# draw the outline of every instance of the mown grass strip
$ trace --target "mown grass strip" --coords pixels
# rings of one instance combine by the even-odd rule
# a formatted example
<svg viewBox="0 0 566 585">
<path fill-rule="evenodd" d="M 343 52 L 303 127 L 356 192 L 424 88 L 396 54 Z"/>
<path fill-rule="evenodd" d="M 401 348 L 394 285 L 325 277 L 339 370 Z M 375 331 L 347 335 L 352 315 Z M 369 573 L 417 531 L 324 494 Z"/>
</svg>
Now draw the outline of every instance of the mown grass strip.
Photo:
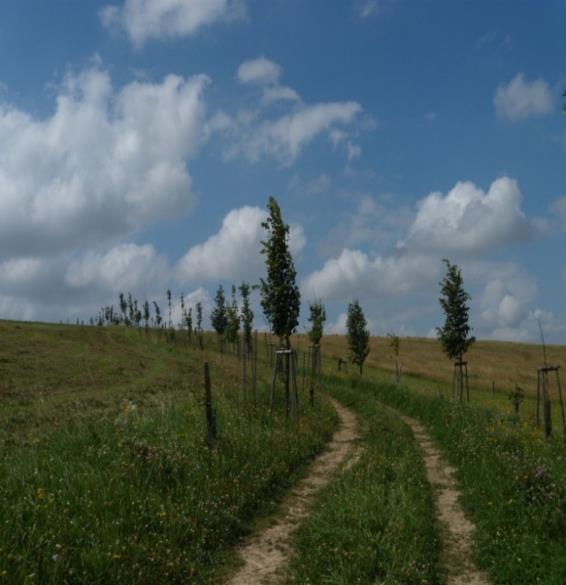
<svg viewBox="0 0 566 585">
<path fill-rule="evenodd" d="M 436 528 L 434 507 L 430 487 L 427 482 L 421 455 L 416 446 L 409 428 L 383 408 L 382 404 L 370 392 L 361 392 L 343 381 L 332 381 L 325 379 L 325 388 L 331 395 L 356 412 L 363 431 L 362 453 L 359 461 L 322 492 L 312 514 L 299 529 L 296 536 L 296 552 L 291 562 L 289 582 L 295 584 L 335 584 L 348 585 L 373 583 L 415 585 L 434 585 L 442 582 L 438 572 L 439 541 Z"/>
<path fill-rule="evenodd" d="M 504 417 L 493 411 L 474 407 L 455 405 L 449 400 L 438 397 L 430 397 L 390 384 L 359 381 L 354 385 L 361 395 L 382 401 L 422 421 L 447 458 L 457 469 L 457 475 L 463 494 L 463 504 L 469 517 L 476 524 L 475 543 L 477 565 L 488 572 L 494 585 L 564 585 L 566 572 L 566 450 L 561 440 L 545 442 L 538 433 L 516 419 Z"/>
</svg>

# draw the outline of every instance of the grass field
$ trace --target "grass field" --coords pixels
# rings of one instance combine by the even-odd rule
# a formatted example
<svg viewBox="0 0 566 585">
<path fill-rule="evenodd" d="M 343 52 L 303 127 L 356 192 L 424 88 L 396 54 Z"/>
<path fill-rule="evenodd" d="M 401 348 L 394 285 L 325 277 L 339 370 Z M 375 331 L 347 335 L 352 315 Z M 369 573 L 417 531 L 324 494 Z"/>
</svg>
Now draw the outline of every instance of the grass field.
<svg viewBox="0 0 566 585">
<path fill-rule="evenodd" d="M 320 451 L 336 424 L 335 413 L 323 400 L 315 411 L 305 411 L 298 425 L 286 421 L 280 403 L 270 415 L 265 407 L 267 386 L 261 382 L 257 407 L 242 402 L 239 365 L 234 357 L 188 348 L 178 335 L 176 343 L 167 342 L 162 336 L 124 329 L 88 328 L 2 322 L 0 326 L 0 454 L 0 580 L 13 583 L 214 583 L 235 541 L 245 533 L 256 516 L 268 512 L 308 461 Z M 211 362 L 214 404 L 218 420 L 218 441 L 213 452 L 206 448 L 202 388 L 202 361 Z"/>
<path fill-rule="evenodd" d="M 11 583 L 216 583 L 233 559 L 233 547 L 258 519 L 264 517 L 328 440 L 336 425 L 336 415 L 325 400 L 318 400 L 315 411 L 304 407 L 299 425 L 286 421 L 280 395 L 273 415 L 266 409 L 269 373 L 262 336 L 258 406 L 242 401 L 241 366 L 233 355 L 218 355 L 215 336 L 206 335 L 204 351 L 189 346 L 181 333 L 169 341 L 164 333 L 129 329 L 0 322 L 0 581 Z M 298 534 L 290 579 L 295 583 L 443 583 L 437 565 L 438 541 L 430 490 L 424 479 L 422 462 L 407 427 L 381 407 L 383 402 L 421 419 L 458 471 L 466 508 L 477 527 L 476 554 L 478 564 L 490 572 L 494 585 L 563 585 L 566 517 L 566 452 L 559 432 L 547 443 L 533 426 L 533 388 L 518 418 L 512 415 L 507 394 L 518 380 L 532 380 L 541 357 L 538 346 L 477 342 L 469 358 L 473 400 L 470 406 L 456 406 L 449 400 L 452 369 L 433 340 L 402 339 L 403 385 L 391 384 L 395 362 L 386 339 L 375 338 L 362 381 L 354 368 L 337 373 L 337 357 L 347 358 L 345 338 L 330 336 L 323 341 L 324 388 L 358 413 L 363 433 L 361 461 L 326 489 Z M 212 453 L 206 446 L 202 380 L 203 361 L 211 363 L 214 402 L 218 418 L 219 438 Z M 549 347 L 549 360 L 559 365 L 565 348 Z M 497 370 L 496 395 L 491 397 L 491 378 Z M 299 349 L 307 346 L 304 336 L 294 338 Z"/>
<path fill-rule="evenodd" d="M 495 408 L 509 415 L 514 411 L 509 396 L 517 384 L 524 390 L 525 398 L 520 410 L 522 418 L 535 425 L 536 408 L 537 368 L 543 364 L 542 350 L 539 345 L 507 342 L 477 341 L 466 356 L 469 372 L 471 403 L 483 407 Z M 435 396 L 442 394 L 446 397 L 451 397 L 452 388 L 453 366 L 442 351 L 438 340 L 420 338 L 401 338 L 401 356 L 403 384 L 416 391 Z M 365 376 L 376 381 L 389 381 L 394 379 L 395 359 L 388 338 L 372 337 L 370 341 L 370 352 L 365 365 Z M 347 339 L 343 336 L 332 335 L 324 338 L 322 351 L 326 372 L 337 372 L 338 358 L 348 359 Z M 562 434 L 563 426 L 557 389 L 554 377 L 550 380 L 553 424 L 556 434 Z M 566 365 L 566 346 L 546 346 L 547 363 L 559 366 Z M 304 335 L 296 335 L 295 340 L 296 346 L 305 349 L 309 342 Z M 566 402 L 566 377 L 563 382 L 563 397 Z M 348 375 L 355 372 L 355 367 L 350 366 Z M 492 386 L 495 382 L 495 394 Z"/>
</svg>

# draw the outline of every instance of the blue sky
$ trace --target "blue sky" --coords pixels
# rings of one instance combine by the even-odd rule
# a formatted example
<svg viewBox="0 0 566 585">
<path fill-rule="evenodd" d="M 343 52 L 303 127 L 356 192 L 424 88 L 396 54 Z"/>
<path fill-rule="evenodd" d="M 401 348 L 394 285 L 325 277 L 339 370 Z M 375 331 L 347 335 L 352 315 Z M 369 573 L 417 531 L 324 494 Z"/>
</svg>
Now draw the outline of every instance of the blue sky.
<svg viewBox="0 0 566 585">
<path fill-rule="evenodd" d="M 566 231 L 565 122 L 560 110 L 566 81 L 563 36 L 566 2 L 357 0 L 159 0 L 5 1 L 0 21 L 0 317 L 54 320 L 87 318 L 123 291 L 161 300 L 168 287 L 208 306 L 218 284 L 258 279 L 263 272 L 258 243 L 267 196 L 276 196 L 289 223 L 304 302 L 319 296 L 328 306 L 330 331 L 343 332 L 346 303 L 359 296 L 374 334 L 428 335 L 442 321 L 437 299 L 444 256 L 459 264 L 472 297 L 471 322 L 478 337 L 535 341 L 540 318 L 550 340 L 563 343 L 566 337 L 566 265 L 562 254 Z"/>
</svg>

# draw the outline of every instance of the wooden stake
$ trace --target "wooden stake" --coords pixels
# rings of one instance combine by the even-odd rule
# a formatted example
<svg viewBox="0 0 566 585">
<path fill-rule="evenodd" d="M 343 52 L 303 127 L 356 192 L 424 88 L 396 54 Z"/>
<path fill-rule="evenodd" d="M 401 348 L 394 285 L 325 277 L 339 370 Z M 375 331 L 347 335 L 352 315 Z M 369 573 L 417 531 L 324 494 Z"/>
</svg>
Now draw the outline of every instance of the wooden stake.
<svg viewBox="0 0 566 585">
<path fill-rule="evenodd" d="M 204 362 L 204 378 L 205 400 L 205 412 L 207 427 L 206 442 L 209 449 L 213 448 L 216 437 L 216 414 L 212 406 L 212 398 L 210 374 L 208 362 Z"/>
</svg>

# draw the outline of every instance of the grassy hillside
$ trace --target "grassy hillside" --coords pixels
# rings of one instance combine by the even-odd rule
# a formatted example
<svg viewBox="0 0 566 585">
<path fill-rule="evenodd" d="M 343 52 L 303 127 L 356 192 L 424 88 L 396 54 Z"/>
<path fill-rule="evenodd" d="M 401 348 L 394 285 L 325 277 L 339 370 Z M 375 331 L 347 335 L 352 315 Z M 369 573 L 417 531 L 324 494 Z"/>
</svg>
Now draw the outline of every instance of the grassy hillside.
<svg viewBox="0 0 566 585">
<path fill-rule="evenodd" d="M 335 412 L 322 400 L 314 410 L 305 408 L 299 423 L 286 421 L 280 400 L 271 415 L 267 409 L 267 370 L 261 370 L 257 405 L 242 401 L 240 366 L 235 357 L 189 347 L 179 334 L 173 344 L 162 335 L 118 328 L 97 328 L 0 322 L 0 581 L 12 583 L 213 583 L 234 542 L 246 532 L 252 520 L 269 509 L 307 463 L 321 450 L 336 425 Z M 212 452 L 206 447 L 201 365 L 206 359 L 211 365 L 214 404 L 218 422 L 218 439 Z"/>
</svg>

